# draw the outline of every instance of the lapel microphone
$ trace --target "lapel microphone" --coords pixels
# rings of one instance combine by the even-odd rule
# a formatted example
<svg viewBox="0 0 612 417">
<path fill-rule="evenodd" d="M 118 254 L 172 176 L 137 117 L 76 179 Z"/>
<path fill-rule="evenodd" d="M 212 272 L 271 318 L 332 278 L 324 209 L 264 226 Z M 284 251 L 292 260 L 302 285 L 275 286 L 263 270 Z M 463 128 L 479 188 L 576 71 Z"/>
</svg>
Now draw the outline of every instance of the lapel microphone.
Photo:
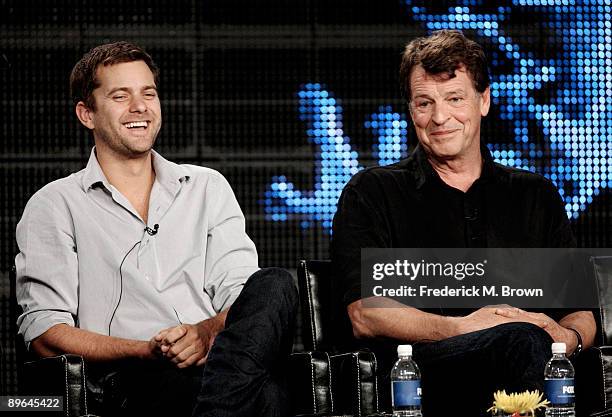
<svg viewBox="0 0 612 417">
<path fill-rule="evenodd" d="M 159 224 L 155 224 L 153 227 L 153 229 L 147 226 L 144 230 L 145 231 L 151 236 L 158 234 Z"/>
</svg>

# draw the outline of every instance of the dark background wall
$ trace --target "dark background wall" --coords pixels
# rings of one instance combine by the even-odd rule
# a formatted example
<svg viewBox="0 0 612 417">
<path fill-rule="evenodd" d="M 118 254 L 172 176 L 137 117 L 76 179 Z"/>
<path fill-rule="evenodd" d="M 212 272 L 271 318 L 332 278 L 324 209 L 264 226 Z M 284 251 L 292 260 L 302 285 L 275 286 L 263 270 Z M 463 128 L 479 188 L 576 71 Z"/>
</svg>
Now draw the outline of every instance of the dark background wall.
<svg viewBox="0 0 612 417">
<path fill-rule="evenodd" d="M 221 171 L 230 181 L 247 218 L 247 228 L 258 247 L 261 265 L 294 268 L 299 258 L 327 258 L 330 220 L 346 170 L 324 164 L 334 159 L 358 168 L 379 162 L 378 142 L 387 144 L 388 161 L 406 155 L 416 140 L 407 119 L 396 76 L 404 43 L 437 27 L 457 27 L 484 44 L 492 64 L 494 107 L 484 125 L 483 136 L 499 161 L 543 173 L 558 183 L 581 246 L 608 246 L 612 235 L 608 172 L 612 169 L 612 59 L 610 48 L 610 5 L 586 1 L 575 7 L 561 0 L 557 6 L 538 6 L 539 1 L 471 1 L 437 2 L 435 7 L 419 1 L 277 0 L 72 1 L 0 0 L 0 342 L 3 348 L 1 380 L 3 393 L 15 392 L 14 359 L 8 319 L 8 274 L 17 250 L 13 232 L 28 198 L 42 185 L 84 167 L 92 144 L 86 131 L 77 123 L 68 93 L 68 76 L 73 65 L 89 48 L 102 43 L 126 39 L 146 47 L 161 69 L 160 92 L 165 120 L 155 149 L 171 160 L 205 165 Z M 329 109 L 343 123 L 334 127 L 340 149 L 328 147 L 330 137 L 315 135 L 312 117 L 325 103 L 308 108 L 307 92 L 324 91 Z M 371 123 L 379 114 L 392 116 L 376 127 Z M 287 183 L 300 193 L 286 194 Z"/>
</svg>

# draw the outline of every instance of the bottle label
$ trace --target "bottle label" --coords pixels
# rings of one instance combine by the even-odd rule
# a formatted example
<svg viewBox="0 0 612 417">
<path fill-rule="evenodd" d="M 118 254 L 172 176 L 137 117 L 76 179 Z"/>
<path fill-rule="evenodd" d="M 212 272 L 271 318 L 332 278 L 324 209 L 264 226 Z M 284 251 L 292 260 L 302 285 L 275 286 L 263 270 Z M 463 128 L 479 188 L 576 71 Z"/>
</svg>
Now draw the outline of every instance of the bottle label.
<svg viewBox="0 0 612 417">
<path fill-rule="evenodd" d="M 574 378 L 566 378 L 562 379 L 545 379 L 545 389 L 546 397 L 552 405 L 567 405 L 574 404 L 575 399 L 574 388 Z"/>
<path fill-rule="evenodd" d="M 394 407 L 413 406 L 421 406 L 421 397 L 422 393 L 420 385 L 420 380 L 409 380 L 405 381 L 392 381 L 392 402 Z"/>
</svg>

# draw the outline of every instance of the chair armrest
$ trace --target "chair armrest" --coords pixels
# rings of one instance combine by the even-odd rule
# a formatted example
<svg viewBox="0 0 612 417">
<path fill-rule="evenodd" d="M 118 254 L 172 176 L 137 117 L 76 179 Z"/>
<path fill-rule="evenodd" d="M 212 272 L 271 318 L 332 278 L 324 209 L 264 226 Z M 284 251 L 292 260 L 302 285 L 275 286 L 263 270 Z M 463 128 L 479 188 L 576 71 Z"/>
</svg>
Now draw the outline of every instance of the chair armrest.
<svg viewBox="0 0 612 417">
<path fill-rule="evenodd" d="M 23 363 L 23 372 L 20 383 L 20 394 L 30 395 L 62 396 L 64 405 L 65 415 L 71 417 L 88 415 L 87 402 L 86 375 L 85 364 L 81 356 L 69 354 L 65 354 L 46 358 Z"/>
<path fill-rule="evenodd" d="M 391 417 L 391 414 L 387 413 L 378 413 L 359 416 L 351 414 L 331 414 L 319 413 L 317 414 L 299 414 L 294 417 Z M 612 415 L 605 414 L 601 417 L 612 417 Z M 589 416 L 592 417 L 600 417 L 599 414 L 596 416 Z"/>
<path fill-rule="evenodd" d="M 579 416 L 586 416 L 612 408 L 612 346 L 602 346 L 600 347 L 592 347 L 580 353 L 577 357 L 575 362 L 576 374 L 576 414 Z"/>
<path fill-rule="evenodd" d="M 317 414 L 301 414 L 293 416 L 295 417 L 391 417 L 391 414 L 387 413 L 378 413 L 359 416 L 351 414 L 331 414 L 319 413 Z M 601 417 L 598 415 L 596 416 L 590 416 L 593 417 Z M 610 417 L 607 415 L 605 415 L 605 417 Z"/>
<path fill-rule="evenodd" d="M 289 358 L 288 381 L 293 408 L 294 415 L 326 415 L 333 412 L 333 400 L 330 385 L 330 360 L 329 356 L 326 352 L 314 351 L 292 353 Z"/>
<path fill-rule="evenodd" d="M 367 351 L 355 351 L 331 356 L 331 385 L 335 403 L 334 411 L 339 414 L 346 414 L 358 416 L 364 416 L 379 413 L 377 375 L 377 363 L 374 353 Z"/>
</svg>

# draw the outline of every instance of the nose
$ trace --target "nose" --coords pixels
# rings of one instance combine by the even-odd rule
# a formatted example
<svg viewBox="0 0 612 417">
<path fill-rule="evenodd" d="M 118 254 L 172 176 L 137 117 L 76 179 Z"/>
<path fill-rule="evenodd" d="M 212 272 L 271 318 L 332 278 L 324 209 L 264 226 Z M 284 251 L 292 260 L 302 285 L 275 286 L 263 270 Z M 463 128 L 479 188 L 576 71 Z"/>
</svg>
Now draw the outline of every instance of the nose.
<svg viewBox="0 0 612 417">
<path fill-rule="evenodd" d="M 147 106 L 145 101 L 143 97 L 139 95 L 133 95 L 130 104 L 130 112 L 137 113 L 142 113 L 147 111 Z"/>
<path fill-rule="evenodd" d="M 450 117 L 450 113 L 448 108 L 446 104 L 442 103 L 436 103 L 433 107 L 432 116 L 432 120 L 435 124 L 440 125 L 444 124 Z"/>
</svg>

